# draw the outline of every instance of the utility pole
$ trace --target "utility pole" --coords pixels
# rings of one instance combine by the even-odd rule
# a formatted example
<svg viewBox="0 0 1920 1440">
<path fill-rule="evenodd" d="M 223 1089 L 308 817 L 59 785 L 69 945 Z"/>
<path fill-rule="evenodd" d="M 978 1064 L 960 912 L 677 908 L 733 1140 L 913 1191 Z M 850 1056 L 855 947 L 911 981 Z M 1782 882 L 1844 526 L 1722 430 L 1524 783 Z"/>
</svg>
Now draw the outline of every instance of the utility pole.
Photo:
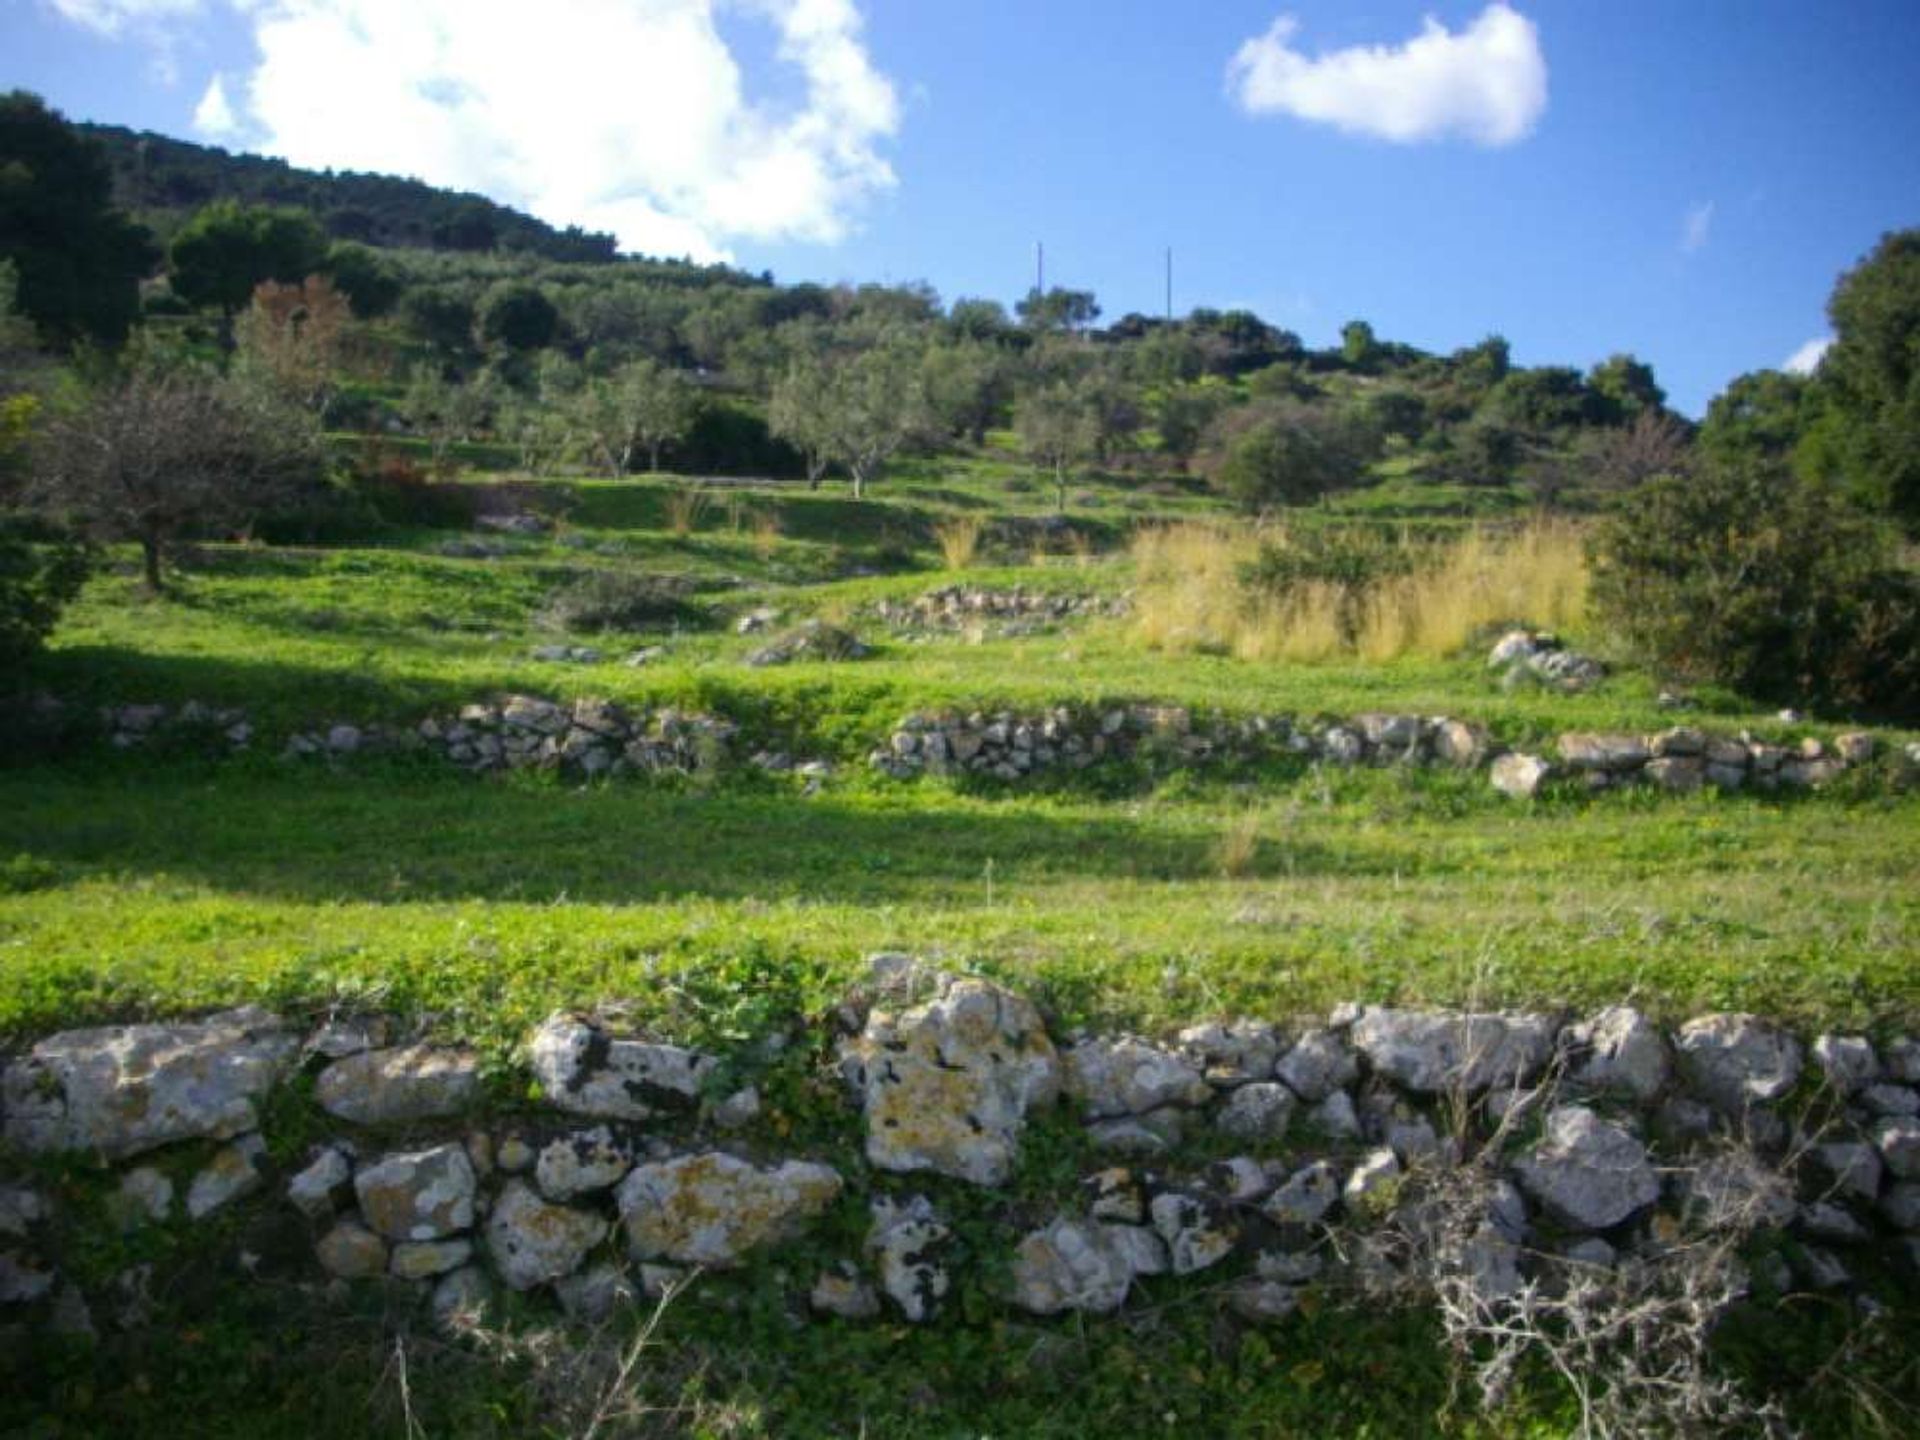
<svg viewBox="0 0 1920 1440">
<path fill-rule="evenodd" d="M 1173 319 L 1173 253 L 1172 246 L 1167 246 L 1165 254 L 1165 293 L 1166 319 L 1170 324 Z"/>
<path fill-rule="evenodd" d="M 1044 248 L 1043 242 L 1036 241 L 1035 251 L 1036 267 L 1035 294 L 1040 297 L 1045 295 Z"/>
</svg>

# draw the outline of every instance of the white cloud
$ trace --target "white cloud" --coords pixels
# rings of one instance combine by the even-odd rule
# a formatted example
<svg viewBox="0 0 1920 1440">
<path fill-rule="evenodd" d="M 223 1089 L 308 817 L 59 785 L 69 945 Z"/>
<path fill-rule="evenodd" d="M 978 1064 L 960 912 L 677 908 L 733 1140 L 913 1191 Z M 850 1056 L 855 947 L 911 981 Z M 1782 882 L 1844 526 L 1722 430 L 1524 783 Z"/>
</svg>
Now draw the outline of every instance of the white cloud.
<svg viewBox="0 0 1920 1440">
<path fill-rule="evenodd" d="M 1311 57 L 1291 46 L 1300 24 L 1292 15 L 1282 15 L 1267 32 L 1244 43 L 1228 66 L 1228 87 L 1240 106 L 1252 115 L 1279 113 L 1400 144 L 1459 137 L 1490 147 L 1511 144 L 1532 133 L 1547 105 L 1547 67 L 1535 25 L 1505 3 L 1493 3 L 1456 35 L 1429 16 L 1416 37 L 1398 46 L 1356 46 Z"/>
<path fill-rule="evenodd" d="M 1822 336 L 1808 340 L 1783 361 L 1780 368 L 1786 372 L 1799 375 L 1811 375 L 1817 368 L 1833 341 L 1832 336 Z"/>
<path fill-rule="evenodd" d="M 1701 250 L 1708 242 L 1715 211 L 1715 203 L 1710 200 L 1692 205 L 1684 215 L 1680 245 L 1683 253 L 1692 254 Z"/>
<path fill-rule="evenodd" d="M 900 126 L 896 89 L 868 55 L 855 0 L 547 0 L 536 8 L 520 0 L 227 0 L 251 25 L 260 60 L 227 106 L 234 122 L 261 137 L 260 148 L 299 165 L 399 173 L 513 202 L 554 223 L 612 230 L 626 249 L 715 260 L 737 239 L 837 242 L 865 201 L 897 183 L 882 147 Z M 743 69 L 718 26 L 722 15 L 773 27 L 776 63 L 800 81 L 798 98 L 779 105 Z M 56 0 L 69 13 L 189 6 L 193 0 Z"/>
<path fill-rule="evenodd" d="M 232 138 L 239 133 L 242 127 L 226 93 L 223 77 L 216 75 L 206 89 L 196 107 L 193 118 L 194 128 L 211 139 L 223 140 Z"/>
</svg>

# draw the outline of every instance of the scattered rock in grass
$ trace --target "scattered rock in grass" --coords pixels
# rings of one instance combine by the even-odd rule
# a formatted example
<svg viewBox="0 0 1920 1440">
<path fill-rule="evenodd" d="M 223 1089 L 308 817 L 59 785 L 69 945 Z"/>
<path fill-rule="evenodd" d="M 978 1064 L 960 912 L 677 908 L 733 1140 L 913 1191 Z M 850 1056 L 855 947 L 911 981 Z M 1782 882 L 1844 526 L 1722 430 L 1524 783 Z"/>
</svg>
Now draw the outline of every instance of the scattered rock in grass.
<svg viewBox="0 0 1920 1440">
<path fill-rule="evenodd" d="M 750 653 L 746 663 L 755 667 L 765 667 L 812 661 L 846 661 L 864 659 L 872 653 L 870 648 L 849 632 L 812 618 Z"/>
<path fill-rule="evenodd" d="M 1490 772 L 1490 784 L 1501 793 L 1515 799 L 1529 799 L 1534 797 L 1553 772 L 1551 765 L 1539 757 L 1518 753 L 1506 753 L 1494 759 Z"/>
</svg>

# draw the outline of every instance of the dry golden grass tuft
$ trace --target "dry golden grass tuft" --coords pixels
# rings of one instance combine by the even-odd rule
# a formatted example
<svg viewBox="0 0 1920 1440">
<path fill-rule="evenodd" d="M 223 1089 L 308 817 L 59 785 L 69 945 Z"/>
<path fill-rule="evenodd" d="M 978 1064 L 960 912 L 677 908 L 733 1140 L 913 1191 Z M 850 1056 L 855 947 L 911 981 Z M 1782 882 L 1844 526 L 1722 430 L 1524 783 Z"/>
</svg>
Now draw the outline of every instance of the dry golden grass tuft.
<svg viewBox="0 0 1920 1440">
<path fill-rule="evenodd" d="M 977 557 L 984 528 L 983 523 L 976 515 L 954 515 L 934 525 L 934 534 L 947 569 L 957 571 L 969 568 Z"/>
</svg>

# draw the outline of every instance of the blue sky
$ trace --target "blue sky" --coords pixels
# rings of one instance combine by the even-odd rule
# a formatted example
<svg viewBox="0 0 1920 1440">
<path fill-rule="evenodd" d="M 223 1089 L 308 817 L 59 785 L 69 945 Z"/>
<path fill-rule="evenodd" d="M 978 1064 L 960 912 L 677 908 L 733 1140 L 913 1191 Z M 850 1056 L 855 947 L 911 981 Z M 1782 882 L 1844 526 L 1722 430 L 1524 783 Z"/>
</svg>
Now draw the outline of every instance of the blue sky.
<svg viewBox="0 0 1920 1440">
<path fill-rule="evenodd" d="M 1763 0 L 1511 0 L 1511 5 L 1133 0 L 345 0 L 0 0 L 0 84 L 35 88 L 71 115 L 285 154 L 299 163 L 395 170 L 481 190 L 559 221 L 616 229 L 631 245 L 728 257 L 787 279 L 928 281 L 943 295 L 1015 299 L 1031 281 L 1035 240 L 1046 242 L 1049 281 L 1094 290 L 1108 315 L 1161 308 L 1163 247 L 1175 249 L 1175 308 L 1246 306 L 1320 344 L 1360 317 L 1384 336 L 1444 351 L 1499 331 L 1522 363 L 1590 363 L 1623 349 L 1653 363 L 1677 406 L 1694 414 L 1734 374 L 1781 363 L 1821 335 L 1832 280 L 1888 230 L 1920 223 L 1920 4 L 1858 0 L 1819 6 Z"/>
</svg>

